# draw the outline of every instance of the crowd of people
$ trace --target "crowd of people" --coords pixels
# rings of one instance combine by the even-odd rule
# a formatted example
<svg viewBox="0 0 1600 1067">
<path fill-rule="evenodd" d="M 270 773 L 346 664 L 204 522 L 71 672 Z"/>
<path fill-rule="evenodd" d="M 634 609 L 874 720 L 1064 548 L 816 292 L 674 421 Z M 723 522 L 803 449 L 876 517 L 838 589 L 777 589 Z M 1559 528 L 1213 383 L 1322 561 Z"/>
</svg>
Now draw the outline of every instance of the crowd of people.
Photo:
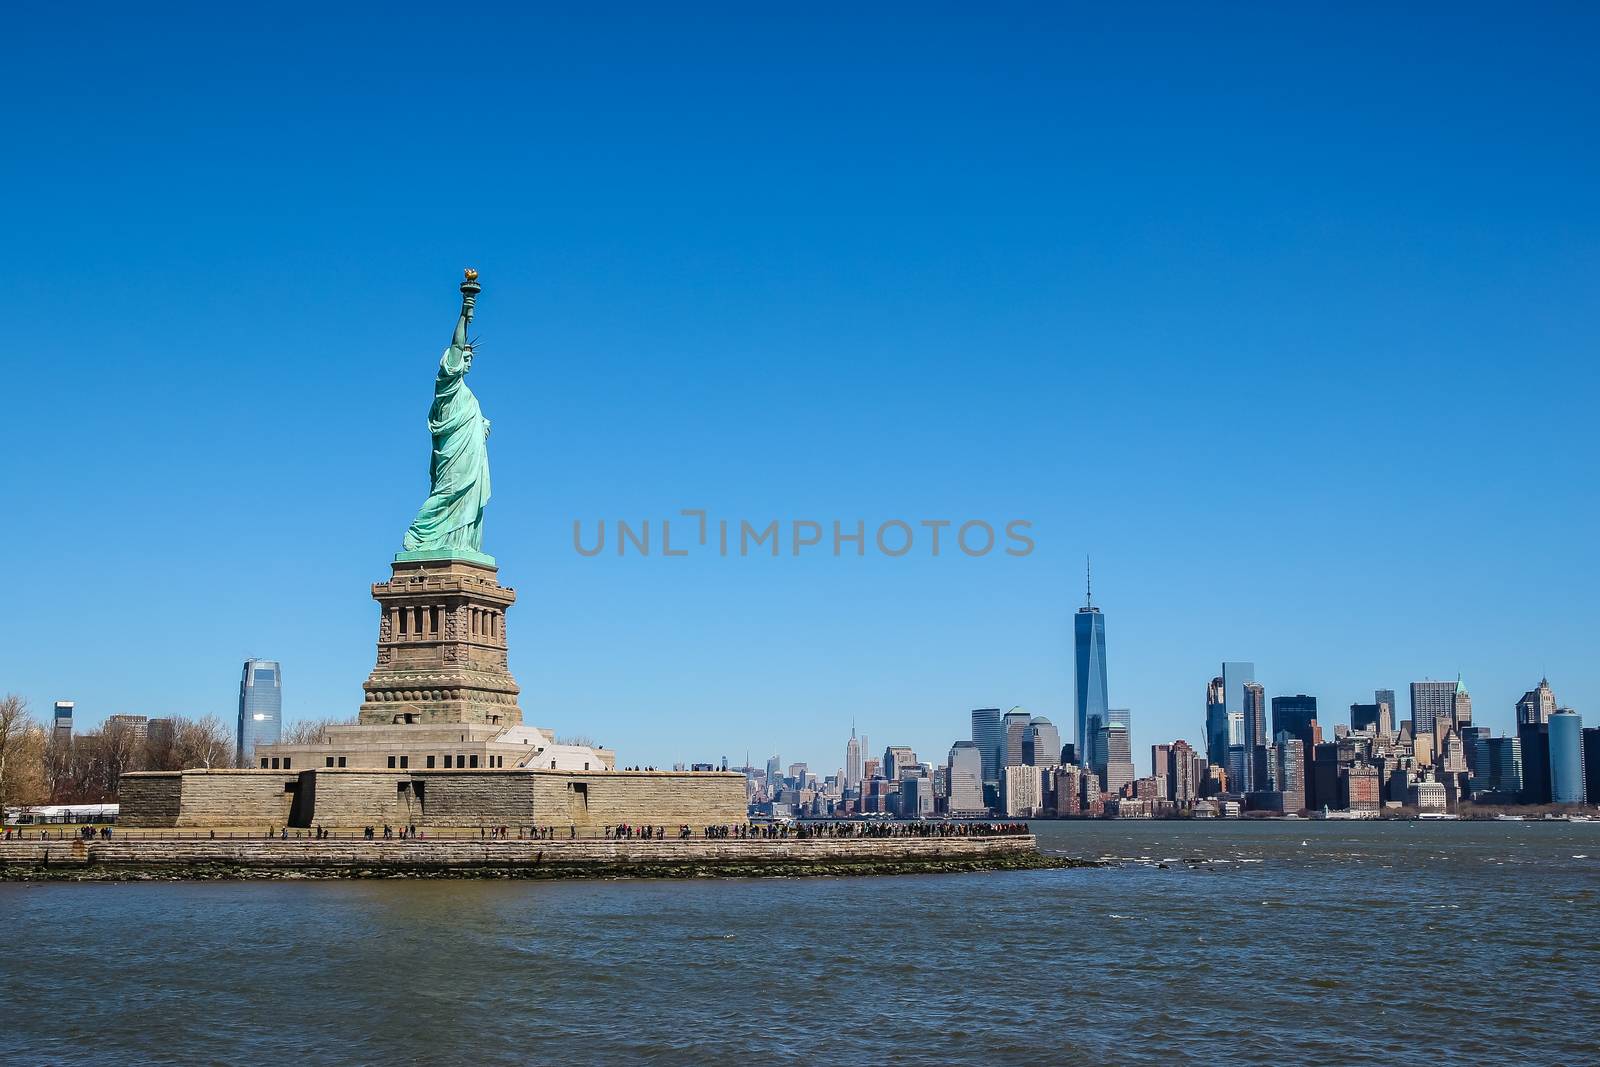
<svg viewBox="0 0 1600 1067">
<path fill-rule="evenodd" d="M 1026 823 L 914 822 L 878 822 L 830 821 L 815 823 L 788 824 L 770 823 L 707 827 L 704 835 L 709 838 L 889 838 L 912 837 L 981 837 L 1029 833 Z"/>
<path fill-rule="evenodd" d="M 1021 822 L 991 823 L 917 821 L 913 822 L 832 822 L 803 824 L 796 828 L 800 837 L 860 837 L 879 838 L 902 837 L 982 837 L 1026 834 L 1030 832 L 1026 824 Z"/>
<path fill-rule="evenodd" d="M 609 839 L 665 839 L 665 828 L 658 826 L 634 826 L 630 824 L 621 824 L 614 827 L 610 826 L 605 826 L 605 836 Z"/>
<path fill-rule="evenodd" d="M 106 826 L 97 828 L 93 826 L 84 826 L 75 832 L 83 840 L 101 839 L 108 840 L 112 837 L 112 827 Z M 3 841 L 22 841 L 26 839 L 25 831 L 20 827 L 8 827 L 3 830 Z M 48 840 L 52 837 L 49 829 L 40 829 L 38 836 L 40 840 Z M 57 829 L 54 837 L 59 840 L 66 839 L 67 830 Z"/>
<path fill-rule="evenodd" d="M 1030 831 L 1024 822 L 868 822 L 844 820 L 796 824 L 754 823 L 707 825 L 698 832 L 707 839 L 977 837 L 1025 834 Z M 478 826 L 479 838 L 545 840 L 577 838 L 577 826 Z M 604 838 L 620 840 L 664 840 L 669 832 L 665 826 L 622 824 L 604 827 Z M 429 835 L 414 825 L 395 827 L 387 825 L 362 827 L 363 839 L 420 839 Z M 328 839 L 336 835 L 322 826 L 292 830 L 286 827 L 268 827 L 264 836 L 284 839 Z M 76 833 L 84 839 L 111 839 L 113 828 L 84 826 Z M 696 829 L 685 823 L 677 827 L 675 837 L 688 840 L 696 836 Z M 24 840 L 22 828 L 5 828 L 3 840 Z M 40 839 L 49 839 L 49 830 L 40 830 Z M 65 837 L 64 831 L 58 831 L 56 837 Z"/>
<path fill-rule="evenodd" d="M 869 822 L 839 821 L 801 824 L 755 823 L 712 825 L 704 827 L 703 834 L 707 839 L 838 838 L 981 837 L 1029 833 L 1026 823 L 914 822 Z M 665 827 L 637 827 L 624 824 L 605 828 L 606 838 L 629 839 L 664 839 Z M 693 827 L 680 825 L 677 836 L 686 840 L 694 836 Z"/>
</svg>

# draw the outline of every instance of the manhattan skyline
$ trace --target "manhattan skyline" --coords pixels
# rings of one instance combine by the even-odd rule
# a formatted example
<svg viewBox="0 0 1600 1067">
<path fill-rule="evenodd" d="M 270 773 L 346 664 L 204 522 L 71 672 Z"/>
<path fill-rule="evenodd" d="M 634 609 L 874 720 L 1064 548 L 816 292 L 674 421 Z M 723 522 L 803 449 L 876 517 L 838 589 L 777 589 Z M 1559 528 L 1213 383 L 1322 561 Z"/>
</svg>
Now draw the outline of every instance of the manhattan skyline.
<svg viewBox="0 0 1600 1067">
<path fill-rule="evenodd" d="M 133 13 L 103 12 L 86 32 L 36 10 L 17 13 L 4 87 L 59 86 L 50 107 L 7 116 L 19 154 L 0 170 L 9 256 L 1 277 L 18 440 L 40 444 L 0 474 L 14 611 L 0 621 L 0 690 L 24 694 L 37 714 L 73 699 L 80 731 L 113 714 L 232 716 L 244 658 L 282 662 L 284 721 L 355 714 L 376 608 L 361 598 L 427 482 L 383 460 L 425 446 L 414 378 L 438 360 L 436 279 L 471 263 L 497 277 L 481 378 L 493 402 L 496 486 L 484 540 L 520 596 L 511 661 L 530 722 L 615 745 L 626 764 L 782 755 L 833 772 L 852 721 L 876 742 L 941 754 L 977 708 L 1021 706 L 1069 735 L 1075 720 L 1072 638 L 1087 553 L 1105 620 L 1108 707 L 1132 709 L 1133 749 L 1199 735 L 1207 683 L 1223 661 L 1250 661 L 1267 697 L 1308 693 L 1335 710 L 1418 680 L 1466 677 L 1477 722 L 1510 731 L 1513 703 L 1544 675 L 1579 713 L 1600 709 L 1589 544 L 1600 510 L 1587 491 L 1596 372 L 1597 91 L 1586 56 L 1595 14 L 1576 7 L 1550 23 L 1382 13 L 1168 12 L 1159 22 L 1036 11 L 1016 26 L 935 10 L 914 21 L 871 12 L 843 34 L 757 15 L 705 26 L 646 11 L 625 29 L 579 15 L 507 15 L 497 34 L 474 41 L 472 79 L 435 80 L 436 15 L 371 24 L 339 11 L 259 25 L 223 10 L 202 12 L 158 35 Z M 763 519 L 1029 519 L 1037 548 L 1027 557 L 582 558 L 571 550 L 572 521 L 656 519 L 687 507 Z M 457 157 L 426 130 L 442 122 L 472 131 Z M 131 573 L 147 576 L 133 611 L 119 593 Z M 285 53 L 331 77 L 286 77 Z M 283 528 L 317 528 L 315 543 L 284 542 Z"/>
</svg>

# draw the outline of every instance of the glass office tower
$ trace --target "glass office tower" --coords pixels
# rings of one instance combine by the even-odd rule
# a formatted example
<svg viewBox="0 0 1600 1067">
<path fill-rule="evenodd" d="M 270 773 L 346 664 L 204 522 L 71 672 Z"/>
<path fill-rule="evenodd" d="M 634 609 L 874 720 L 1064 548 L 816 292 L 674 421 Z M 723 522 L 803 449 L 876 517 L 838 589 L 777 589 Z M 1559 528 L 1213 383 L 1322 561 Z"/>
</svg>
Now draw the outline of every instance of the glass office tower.
<svg viewBox="0 0 1600 1067">
<path fill-rule="evenodd" d="M 1228 717 L 1225 696 L 1224 679 L 1219 676 L 1211 680 L 1207 687 L 1206 706 L 1206 732 L 1205 749 L 1208 762 L 1219 767 L 1225 767 L 1227 762 L 1228 741 Z"/>
<path fill-rule="evenodd" d="M 1086 605 L 1079 609 L 1075 618 L 1076 734 L 1079 761 L 1087 761 L 1094 748 L 1096 727 L 1107 724 L 1108 698 L 1104 616 L 1086 597 Z"/>
<path fill-rule="evenodd" d="M 981 781 L 992 784 L 998 784 L 1005 745 L 1005 733 L 1001 723 L 1001 711 L 997 708 L 984 708 L 971 710 L 971 739 L 977 746 L 982 760 Z"/>
<path fill-rule="evenodd" d="M 253 755 L 257 744 L 275 744 L 279 742 L 281 730 L 281 673 L 279 662 L 252 659 L 245 661 L 241 680 L 236 738 L 236 764 L 245 768 L 254 765 Z"/>
<path fill-rule="evenodd" d="M 1229 747 L 1240 746 L 1243 753 L 1236 759 L 1230 751 L 1228 767 L 1231 791 L 1240 792 L 1248 791 L 1253 764 L 1251 744 L 1262 744 L 1265 739 L 1256 740 L 1252 735 L 1249 710 L 1246 706 L 1246 685 L 1254 682 L 1254 664 L 1250 662 L 1230 661 L 1222 664 L 1225 711 L 1229 725 Z"/>
<path fill-rule="evenodd" d="M 1582 717 L 1570 709 L 1561 709 L 1550 716 L 1548 727 L 1550 802 L 1557 804 L 1584 804 L 1586 792 L 1582 740 Z"/>
<path fill-rule="evenodd" d="M 1244 687 L 1247 683 L 1254 682 L 1254 664 L 1250 662 L 1223 662 L 1222 671 L 1226 711 L 1230 714 L 1237 713 L 1242 715 L 1245 711 L 1245 700 Z"/>
</svg>

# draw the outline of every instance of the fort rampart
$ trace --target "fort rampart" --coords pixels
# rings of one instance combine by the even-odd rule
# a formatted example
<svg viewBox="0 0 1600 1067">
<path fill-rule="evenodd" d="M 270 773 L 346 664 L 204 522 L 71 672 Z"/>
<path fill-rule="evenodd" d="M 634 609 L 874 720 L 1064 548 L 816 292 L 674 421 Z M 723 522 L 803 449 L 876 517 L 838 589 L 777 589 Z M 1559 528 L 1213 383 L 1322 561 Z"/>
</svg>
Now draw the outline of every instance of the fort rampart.
<svg viewBox="0 0 1600 1067">
<path fill-rule="evenodd" d="M 298 771 L 248 770 L 204 770 L 128 773 L 120 780 L 121 825 L 134 828 L 347 827 L 380 826 L 436 827 L 551 826 L 596 834 L 622 823 L 701 828 L 745 822 L 744 775 L 732 772 L 627 771 L 564 771 L 539 769 L 401 770 L 318 768 Z"/>
</svg>

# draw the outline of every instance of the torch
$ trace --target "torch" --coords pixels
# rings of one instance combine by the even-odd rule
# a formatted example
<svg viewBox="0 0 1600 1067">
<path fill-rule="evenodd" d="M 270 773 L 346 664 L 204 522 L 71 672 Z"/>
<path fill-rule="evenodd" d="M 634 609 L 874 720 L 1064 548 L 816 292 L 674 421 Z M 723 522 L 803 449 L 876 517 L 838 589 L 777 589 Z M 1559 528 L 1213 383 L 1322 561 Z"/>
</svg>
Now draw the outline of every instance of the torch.
<svg viewBox="0 0 1600 1067">
<path fill-rule="evenodd" d="M 460 290 L 463 296 L 463 312 L 468 322 L 473 318 L 476 297 L 482 289 L 477 280 L 478 274 L 477 269 L 467 268 L 464 271 L 464 279 L 460 286 Z"/>
</svg>

